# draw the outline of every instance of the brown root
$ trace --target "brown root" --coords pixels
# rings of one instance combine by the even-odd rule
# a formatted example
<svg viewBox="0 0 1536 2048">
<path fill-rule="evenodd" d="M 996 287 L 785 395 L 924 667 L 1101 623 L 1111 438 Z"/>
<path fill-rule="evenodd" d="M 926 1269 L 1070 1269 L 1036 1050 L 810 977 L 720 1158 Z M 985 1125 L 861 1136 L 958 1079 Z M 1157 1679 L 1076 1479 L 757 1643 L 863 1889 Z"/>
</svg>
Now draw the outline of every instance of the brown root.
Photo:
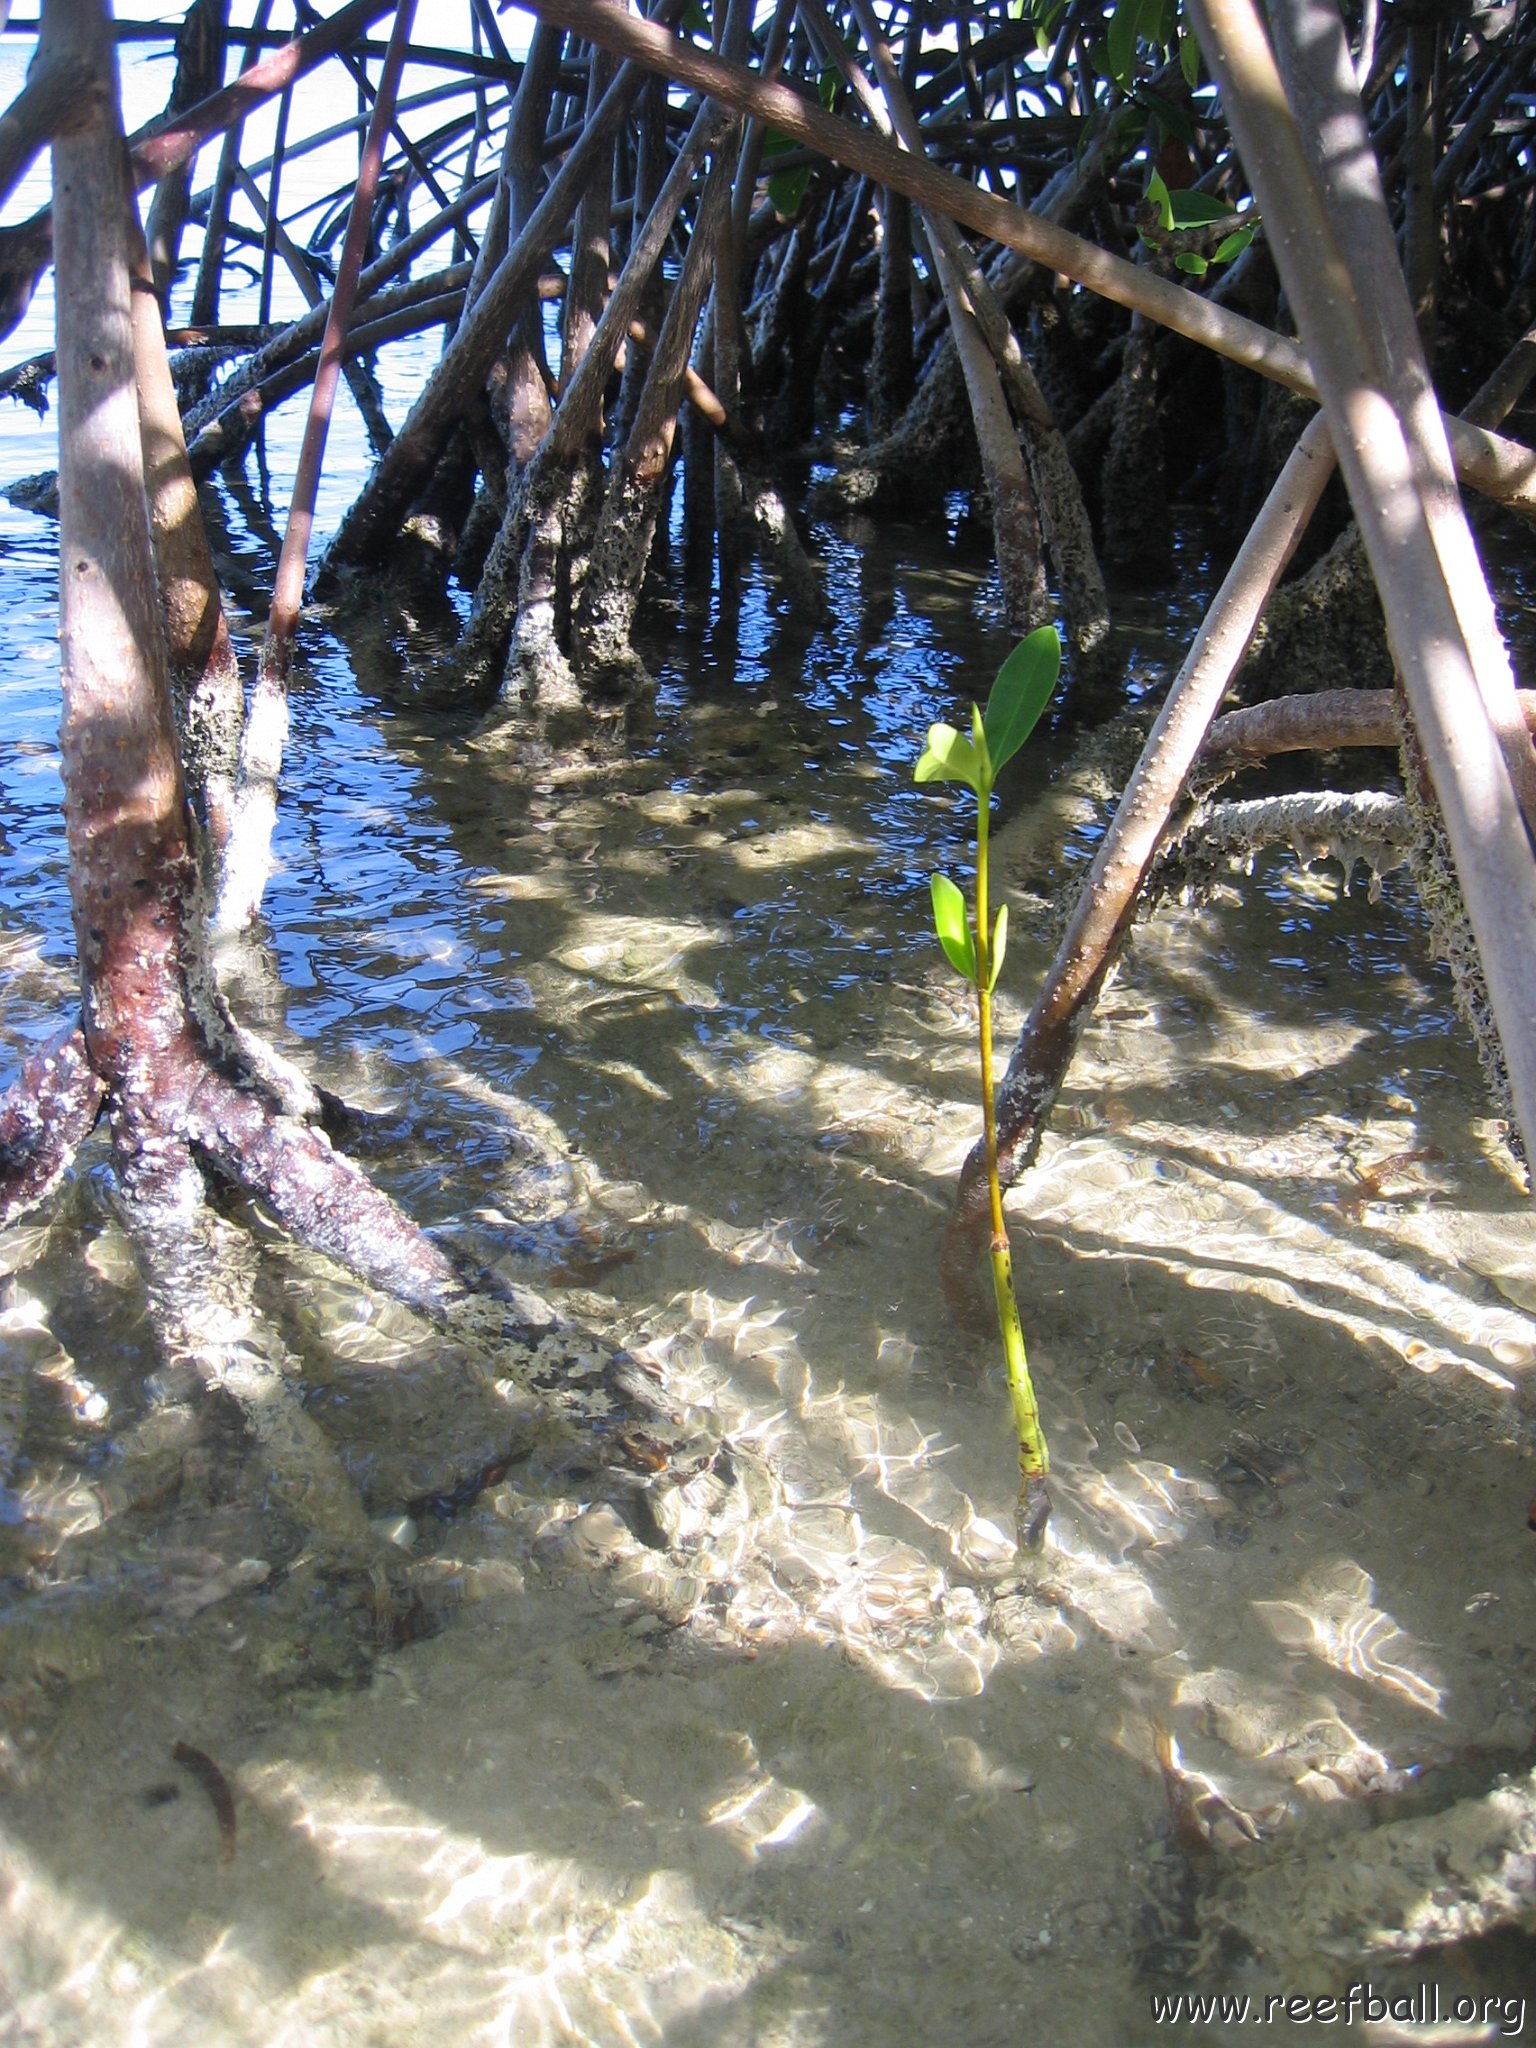
<svg viewBox="0 0 1536 2048">
<path fill-rule="evenodd" d="M 82 1029 L 77 1023 L 29 1059 L 0 1104 L 0 1228 L 4 1228 L 47 1200 L 63 1179 L 78 1148 L 95 1128 L 106 1093 L 106 1084 L 91 1066 Z"/>
</svg>

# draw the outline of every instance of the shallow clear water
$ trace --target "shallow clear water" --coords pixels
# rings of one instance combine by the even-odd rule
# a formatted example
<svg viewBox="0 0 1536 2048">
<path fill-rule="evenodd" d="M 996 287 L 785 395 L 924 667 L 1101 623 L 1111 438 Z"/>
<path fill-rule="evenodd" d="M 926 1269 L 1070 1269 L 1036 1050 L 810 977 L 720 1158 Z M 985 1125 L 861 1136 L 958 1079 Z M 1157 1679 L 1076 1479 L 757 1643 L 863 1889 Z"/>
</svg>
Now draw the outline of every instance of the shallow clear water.
<svg viewBox="0 0 1536 2048">
<path fill-rule="evenodd" d="M 1175 1985 L 1287 1993 L 1357 1978 L 1527 1992 L 1519 1956 L 1341 1963 L 1244 1901 L 1274 1864 L 1482 1790 L 1532 1750 L 1531 1470 L 1518 1419 L 1536 1354 L 1530 1225 L 1414 907 L 1390 881 L 1379 905 L 1277 858 L 1226 902 L 1144 927 L 1088 1035 L 1036 1169 L 1012 1199 L 1021 1298 L 1058 1475 L 1050 1542 L 1039 1560 L 1012 1553 L 1008 1414 L 991 1341 L 944 1313 L 935 1264 L 957 1166 L 976 1129 L 968 1017 L 927 933 L 927 872 L 964 866 L 970 820 L 909 778 L 922 727 L 982 690 L 1006 648 L 986 567 L 962 531 L 819 534 L 828 616 L 803 620 L 750 584 L 736 622 L 686 604 L 647 647 L 661 687 L 633 737 L 518 765 L 456 724 L 405 715 L 377 644 L 316 613 L 307 621 L 264 949 L 233 976 L 240 1013 L 362 1111 L 358 1156 L 420 1219 L 650 1366 L 675 1433 L 645 1507 L 568 1436 L 532 1444 L 454 1513 L 452 1488 L 496 1460 L 520 1403 L 466 1352 L 265 1232 L 253 1285 L 345 1493 L 394 1541 L 389 1570 L 339 1569 L 316 1534 L 324 1522 L 227 1405 L 164 1374 L 98 1152 L 46 1216 L 0 1240 L 0 1448 L 10 1509 L 0 1601 L 0 1964 L 15 2041 L 739 2043 L 819 2048 L 1213 2039 L 1151 2022 L 1151 1991 Z M 17 1059 L 67 1012 L 72 958 L 57 803 L 53 528 L 0 509 L 0 933 L 7 978 L 0 1046 Z M 1086 856 L 1095 824 L 1063 732 L 1020 767 L 996 833 L 1015 935 L 1002 998 L 1006 1044 L 1045 962 L 1036 899 Z M 1125 634 L 1128 690 L 1155 690 L 1179 659 L 1208 570 L 1191 541 L 1178 604 Z M 236 1796 L 229 1860 L 205 1777 L 177 1742 L 213 1758 Z M 328 516 L 359 475 L 360 441 L 342 421 Z M 285 416 L 267 444 L 279 516 L 298 420 Z M 31 427 L 0 450 L 12 474 L 42 466 Z M 270 559 L 231 507 L 232 531 L 258 583 Z"/>
</svg>

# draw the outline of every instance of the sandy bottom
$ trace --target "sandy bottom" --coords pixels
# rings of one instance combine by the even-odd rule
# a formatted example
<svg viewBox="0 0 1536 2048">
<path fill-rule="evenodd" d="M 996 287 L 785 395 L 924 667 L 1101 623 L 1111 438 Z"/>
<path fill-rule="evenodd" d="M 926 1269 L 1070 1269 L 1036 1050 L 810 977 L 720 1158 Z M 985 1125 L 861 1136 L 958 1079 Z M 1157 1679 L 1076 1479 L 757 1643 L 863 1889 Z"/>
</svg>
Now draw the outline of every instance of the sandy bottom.
<svg viewBox="0 0 1536 2048">
<path fill-rule="evenodd" d="M 945 1318 L 934 1263 L 955 1170 L 975 1128 L 965 1008 L 916 919 L 846 861 L 847 828 L 736 752 L 735 781 L 707 801 L 663 777 L 537 795 L 509 826 L 492 789 L 461 801 L 455 860 L 410 904 L 327 926 L 310 963 L 320 981 L 350 948 L 418 1049 L 408 1069 L 368 1051 L 372 1025 L 289 1021 L 289 1047 L 378 1117 L 364 1156 L 417 1213 L 636 1355 L 672 1423 L 613 1475 L 563 1440 L 451 1499 L 453 1478 L 495 1461 L 497 1398 L 527 1424 L 515 1360 L 466 1387 L 454 1346 L 274 1243 L 262 1258 L 261 1301 L 379 1541 L 371 1559 L 338 1558 L 229 1407 L 162 1372 L 98 1161 L 49 1222 L 6 1237 L 0 1384 L 13 1525 L 3 1530 L 0 2040 L 60 2047 L 119 2043 L 989 2048 L 1054 2037 L 1112 2048 L 1245 2036 L 1240 2026 L 1153 2022 L 1154 1994 L 1332 1994 L 1368 1980 L 1386 1996 L 1536 1997 L 1536 1967 L 1519 1939 L 1519 1832 L 1484 1845 L 1504 1903 L 1457 1924 L 1472 1878 L 1442 1860 L 1440 1919 L 1406 1940 L 1402 1877 L 1343 1885 L 1353 1851 L 1521 1782 L 1536 1748 L 1533 1471 L 1520 1417 L 1536 1364 L 1532 1226 L 1411 914 L 1341 896 L 1338 874 L 1270 867 L 1238 902 L 1146 927 L 1083 1049 L 1037 1168 L 1012 1199 L 1020 1294 L 1055 1464 L 1055 1512 L 1043 1554 L 1013 1551 L 1010 1434 L 993 1339 Z M 1470 2042 L 1516 2037 L 1498 2016 L 1429 2034 L 1380 2014 L 1357 2038 Z M 1008 985 L 1026 994 L 1044 954 L 1020 941 Z M 999 859 L 1027 884 L 1028 835 L 1004 832 Z M 1479 1941 L 1423 1954 L 1454 1923 Z"/>
</svg>

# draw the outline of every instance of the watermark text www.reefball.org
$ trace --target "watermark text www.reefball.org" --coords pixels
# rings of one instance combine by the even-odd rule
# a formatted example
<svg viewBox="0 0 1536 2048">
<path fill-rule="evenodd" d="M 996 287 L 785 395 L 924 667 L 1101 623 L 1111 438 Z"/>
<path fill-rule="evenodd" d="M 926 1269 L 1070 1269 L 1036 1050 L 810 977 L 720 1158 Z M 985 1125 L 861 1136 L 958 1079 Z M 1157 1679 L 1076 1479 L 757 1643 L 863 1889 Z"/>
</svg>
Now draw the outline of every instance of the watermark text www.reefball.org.
<svg viewBox="0 0 1536 2048">
<path fill-rule="evenodd" d="M 1201 2023 L 1233 2025 L 1348 2027 L 1360 2022 L 1426 2028 L 1460 2027 L 1484 2029 L 1481 2039 L 1517 2039 L 1524 2037 L 1527 2007 L 1524 1996 L 1483 1993 L 1451 1993 L 1432 1983 L 1413 1989 L 1381 1990 L 1364 1981 L 1337 1995 L 1152 1993 L 1151 2014 L 1154 2025 Z"/>
</svg>

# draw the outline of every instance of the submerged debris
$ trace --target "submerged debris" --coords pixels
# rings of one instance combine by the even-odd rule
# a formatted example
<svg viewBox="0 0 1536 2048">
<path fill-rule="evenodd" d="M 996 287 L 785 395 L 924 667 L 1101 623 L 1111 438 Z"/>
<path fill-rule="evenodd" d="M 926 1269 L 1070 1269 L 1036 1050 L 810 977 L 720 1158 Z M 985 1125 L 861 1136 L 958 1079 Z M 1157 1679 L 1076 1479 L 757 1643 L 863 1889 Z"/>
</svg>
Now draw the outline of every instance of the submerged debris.
<svg viewBox="0 0 1536 2048">
<path fill-rule="evenodd" d="M 1318 1957 L 1361 1963 L 1414 1956 L 1507 1929 L 1536 1932 L 1536 1772 L 1434 1814 L 1390 1821 L 1365 1833 L 1277 1848 L 1266 1860 L 1236 1864 L 1202 1898 L 1200 1913 L 1206 1931 L 1239 1940 L 1274 1971 L 1278 1982 L 1315 1977 Z"/>
<path fill-rule="evenodd" d="M 179 1739 L 172 1748 L 172 1758 L 195 1777 L 212 1804 L 218 1825 L 221 1864 L 228 1865 L 235 1855 L 237 1839 L 237 1822 L 233 1791 L 223 1770 L 204 1750 Z"/>
</svg>

